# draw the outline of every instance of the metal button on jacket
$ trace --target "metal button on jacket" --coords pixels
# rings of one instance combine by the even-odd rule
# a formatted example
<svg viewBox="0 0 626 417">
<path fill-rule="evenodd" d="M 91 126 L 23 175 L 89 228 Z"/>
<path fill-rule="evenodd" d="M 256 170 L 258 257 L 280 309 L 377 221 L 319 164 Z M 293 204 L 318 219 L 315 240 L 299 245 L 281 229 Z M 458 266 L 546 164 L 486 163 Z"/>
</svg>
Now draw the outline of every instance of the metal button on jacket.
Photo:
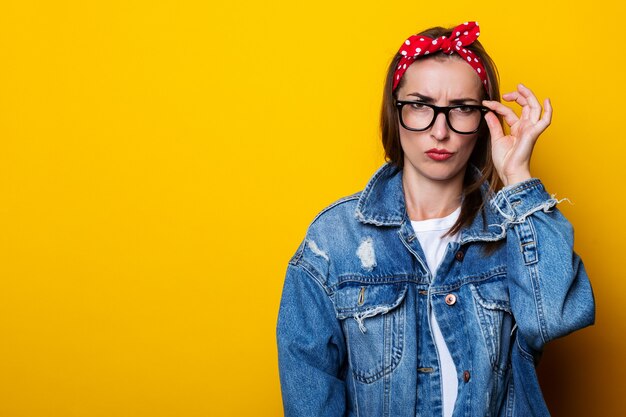
<svg viewBox="0 0 626 417">
<path fill-rule="evenodd" d="M 460 250 L 458 251 L 457 251 L 455 255 L 455 259 L 458 261 L 462 261 L 464 257 L 464 252 Z"/>
<path fill-rule="evenodd" d="M 467 370 L 466 369 L 463 373 L 463 378 L 465 383 L 469 382 L 470 378 L 470 376 L 471 376 L 469 371 Z"/>
<path fill-rule="evenodd" d="M 456 296 L 453 294 L 447 294 L 445 298 L 445 303 L 448 305 L 454 305 L 456 302 Z"/>
</svg>

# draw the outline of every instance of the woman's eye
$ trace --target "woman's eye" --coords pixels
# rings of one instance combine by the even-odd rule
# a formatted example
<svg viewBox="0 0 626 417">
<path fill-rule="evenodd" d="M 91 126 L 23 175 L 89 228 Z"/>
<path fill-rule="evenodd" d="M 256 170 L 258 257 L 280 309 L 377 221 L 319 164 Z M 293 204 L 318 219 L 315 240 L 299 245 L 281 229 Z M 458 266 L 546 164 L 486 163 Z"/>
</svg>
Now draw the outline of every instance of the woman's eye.
<svg viewBox="0 0 626 417">
<path fill-rule="evenodd" d="M 412 109 L 417 110 L 422 110 L 428 107 L 421 103 L 411 103 L 410 105 Z"/>
<path fill-rule="evenodd" d="M 473 111 L 474 109 L 471 107 L 467 106 L 463 106 L 461 107 L 455 108 L 455 111 L 462 113 L 468 113 Z"/>
</svg>

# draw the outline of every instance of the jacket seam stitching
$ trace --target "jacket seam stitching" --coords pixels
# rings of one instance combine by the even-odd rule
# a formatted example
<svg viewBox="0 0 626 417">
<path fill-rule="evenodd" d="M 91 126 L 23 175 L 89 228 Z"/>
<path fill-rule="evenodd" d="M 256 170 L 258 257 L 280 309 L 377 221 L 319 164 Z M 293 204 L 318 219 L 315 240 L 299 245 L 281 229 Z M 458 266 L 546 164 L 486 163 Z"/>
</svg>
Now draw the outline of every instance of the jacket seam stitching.
<svg viewBox="0 0 626 417">
<path fill-rule="evenodd" d="M 526 359 L 534 363 L 534 359 L 533 355 L 524 349 L 521 345 L 519 341 L 519 335 L 517 339 L 516 337 L 516 343 L 520 351 L 520 352 L 525 358 Z"/>
<path fill-rule="evenodd" d="M 543 301 L 541 297 L 541 293 L 539 289 L 538 275 L 536 266 L 534 265 L 530 267 L 530 276 L 533 288 L 534 296 L 536 307 L 536 311 L 538 323 L 539 323 L 540 335 L 543 344 L 547 343 L 548 338 L 547 333 L 543 303 Z"/>
<path fill-rule="evenodd" d="M 323 208 L 313 219 L 310 223 L 308 228 L 315 223 L 318 218 L 334 207 L 344 203 L 359 199 L 359 196 L 362 191 L 360 191 L 347 196 L 343 197 L 337 200 Z"/>
<path fill-rule="evenodd" d="M 509 196 L 511 196 L 519 193 L 525 190 L 538 186 L 541 182 L 538 178 L 533 178 L 526 181 L 525 181 L 518 185 L 508 189 L 502 189 L 503 193 Z"/>
<path fill-rule="evenodd" d="M 321 282 L 317 275 L 321 276 L 309 263 L 300 258 L 296 263 L 292 263 L 293 266 L 302 268 L 307 274 L 309 276 L 319 285 L 331 302 L 332 302 L 331 296 L 333 292 L 325 283 Z"/>
</svg>

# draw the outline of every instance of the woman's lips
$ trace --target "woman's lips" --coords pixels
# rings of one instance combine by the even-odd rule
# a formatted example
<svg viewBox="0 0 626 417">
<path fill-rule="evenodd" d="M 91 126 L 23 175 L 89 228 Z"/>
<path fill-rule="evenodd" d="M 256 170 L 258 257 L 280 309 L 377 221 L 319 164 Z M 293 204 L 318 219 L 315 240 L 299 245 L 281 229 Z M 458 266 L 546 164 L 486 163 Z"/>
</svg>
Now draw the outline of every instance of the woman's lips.
<svg viewBox="0 0 626 417">
<path fill-rule="evenodd" d="M 428 150 L 425 152 L 428 157 L 436 161 L 443 161 L 448 159 L 453 156 L 453 153 L 444 149 L 438 149 L 435 148 Z"/>
</svg>

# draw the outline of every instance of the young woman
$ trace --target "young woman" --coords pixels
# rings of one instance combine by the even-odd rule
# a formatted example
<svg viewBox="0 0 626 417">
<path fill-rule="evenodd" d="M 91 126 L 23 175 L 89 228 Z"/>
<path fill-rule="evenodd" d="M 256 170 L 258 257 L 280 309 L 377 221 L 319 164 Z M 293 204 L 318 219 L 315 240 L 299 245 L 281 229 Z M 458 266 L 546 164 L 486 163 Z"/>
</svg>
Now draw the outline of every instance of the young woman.
<svg viewBox="0 0 626 417">
<path fill-rule="evenodd" d="M 477 39 L 479 30 L 477 22 L 467 22 L 450 29 L 435 27 L 407 38 L 389 66 L 383 98 L 380 129 L 387 162 L 376 171 L 362 191 L 335 201 L 316 216 L 288 265 L 277 324 L 279 367 L 285 416 L 548 416 L 534 368 L 545 343 L 593 323 L 595 307 L 591 286 L 579 256 L 573 250 L 573 230 L 539 180 L 530 174 L 530 155 L 539 136 L 551 123 L 552 109 L 548 98 L 541 105 L 531 90 L 522 85 L 502 97 L 521 106 L 521 117 L 500 102 L 497 69 Z M 510 128 L 510 135 L 504 132 L 502 119 Z"/>
</svg>

